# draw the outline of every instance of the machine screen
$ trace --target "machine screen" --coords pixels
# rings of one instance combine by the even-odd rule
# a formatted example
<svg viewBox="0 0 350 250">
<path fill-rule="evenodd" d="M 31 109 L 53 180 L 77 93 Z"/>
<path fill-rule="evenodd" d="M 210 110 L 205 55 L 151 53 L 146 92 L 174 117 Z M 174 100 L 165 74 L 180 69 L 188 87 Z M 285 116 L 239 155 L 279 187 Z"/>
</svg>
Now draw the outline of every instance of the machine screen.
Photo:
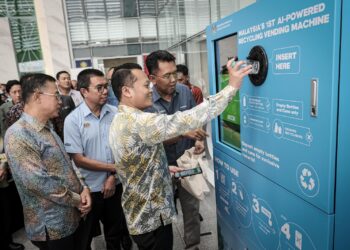
<svg viewBox="0 0 350 250">
<path fill-rule="evenodd" d="M 219 124 L 219 137 L 221 142 L 235 149 L 240 150 L 241 146 L 240 137 L 240 102 L 239 93 L 238 91 L 235 97 L 222 114 L 218 120 Z M 217 90 L 219 91 L 225 87 L 228 83 L 228 72 L 226 66 L 227 61 L 233 57 L 237 55 L 237 35 L 233 33 L 233 35 L 226 37 L 215 42 L 216 60 L 216 78 Z"/>
</svg>

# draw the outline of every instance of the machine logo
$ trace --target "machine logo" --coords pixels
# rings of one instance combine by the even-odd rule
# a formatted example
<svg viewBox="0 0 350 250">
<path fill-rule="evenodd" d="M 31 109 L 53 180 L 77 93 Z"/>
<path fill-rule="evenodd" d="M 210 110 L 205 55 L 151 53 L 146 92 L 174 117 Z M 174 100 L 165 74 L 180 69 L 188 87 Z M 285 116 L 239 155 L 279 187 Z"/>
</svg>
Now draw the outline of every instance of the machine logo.
<svg viewBox="0 0 350 250">
<path fill-rule="evenodd" d="M 310 170 L 306 168 L 304 168 L 300 177 L 300 181 L 303 188 L 306 189 L 310 190 L 310 191 L 314 189 L 315 187 L 315 181 Z"/>
<path fill-rule="evenodd" d="M 319 191 L 319 181 L 318 176 L 314 168 L 309 164 L 305 163 L 302 163 L 298 165 L 297 171 L 296 178 L 301 191 L 303 192 L 303 194 L 309 197 L 313 197 L 317 195 Z"/>
</svg>

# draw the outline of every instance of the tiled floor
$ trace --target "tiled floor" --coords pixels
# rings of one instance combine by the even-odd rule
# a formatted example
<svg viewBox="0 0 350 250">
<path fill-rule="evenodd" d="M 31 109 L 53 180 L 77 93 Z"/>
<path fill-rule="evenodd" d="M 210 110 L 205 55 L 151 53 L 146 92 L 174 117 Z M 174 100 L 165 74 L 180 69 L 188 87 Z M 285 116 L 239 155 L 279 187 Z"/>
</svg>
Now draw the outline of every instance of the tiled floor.
<svg viewBox="0 0 350 250">
<path fill-rule="evenodd" d="M 211 192 L 201 204 L 200 207 L 200 212 L 204 219 L 204 220 L 201 224 L 201 234 L 209 233 L 201 237 L 201 243 L 199 247 L 200 250 L 217 250 L 217 237 L 216 216 L 215 197 L 215 193 L 212 189 Z M 177 205 L 179 212 L 177 222 L 173 224 L 174 243 L 173 250 L 183 250 L 185 245 L 183 239 L 183 221 L 182 217 L 181 206 L 178 201 Z M 14 238 L 14 242 L 19 242 L 25 245 L 26 250 L 34 250 L 36 249 L 27 238 L 23 229 L 15 233 Z M 103 236 L 99 236 L 94 239 L 93 245 L 92 249 L 97 250 L 102 250 L 106 249 L 104 243 Z M 137 248 L 134 244 L 133 250 L 137 250 Z"/>
</svg>

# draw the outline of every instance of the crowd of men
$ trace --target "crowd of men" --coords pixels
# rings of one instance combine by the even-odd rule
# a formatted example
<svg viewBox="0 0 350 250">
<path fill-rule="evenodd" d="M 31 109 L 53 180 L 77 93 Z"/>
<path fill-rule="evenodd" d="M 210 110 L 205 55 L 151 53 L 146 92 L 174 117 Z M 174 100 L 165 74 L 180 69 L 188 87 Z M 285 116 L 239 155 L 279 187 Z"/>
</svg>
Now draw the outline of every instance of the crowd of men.
<svg viewBox="0 0 350 250">
<path fill-rule="evenodd" d="M 160 50 L 150 54 L 145 61 L 149 74 L 145 74 L 140 65 L 132 63 L 125 64 L 109 69 L 106 75 L 97 69 L 86 69 L 80 72 L 77 79 L 77 89 L 73 88 L 69 73 L 65 71 L 57 72 L 56 79 L 43 73 L 24 75 L 19 81 L 9 81 L 6 85 L 6 92 L 8 96 L 0 107 L 0 125 L 4 151 L 7 157 L 3 157 L 0 167 L 0 200 L 5 201 L 0 204 L 1 240 L 0 249 L 24 249 L 23 245 L 12 242 L 14 207 L 13 197 L 19 197 L 23 207 L 24 223 L 27 235 L 31 242 L 40 249 L 83 249 L 91 249 L 92 238 L 101 234 L 100 222 L 102 226 L 107 249 L 131 249 L 134 241 L 140 249 L 172 249 L 173 244 L 172 223 L 176 218 L 175 196 L 179 198 L 183 213 L 184 229 L 184 239 L 187 249 L 199 249 L 200 239 L 200 224 L 199 201 L 183 188 L 179 180 L 172 177 L 172 173 L 184 170 L 177 166 L 177 159 L 188 149 L 194 147 L 197 154 L 204 151 L 203 141 L 208 134 L 201 127 L 221 113 L 240 87 L 242 80 L 250 71 L 250 66 L 240 68 L 242 63 L 238 63 L 232 68 L 229 61 L 227 65 L 230 76 L 229 85 L 217 94 L 204 99 L 200 89 L 190 83 L 186 65 L 176 65 L 174 56 L 169 52 Z"/>
</svg>

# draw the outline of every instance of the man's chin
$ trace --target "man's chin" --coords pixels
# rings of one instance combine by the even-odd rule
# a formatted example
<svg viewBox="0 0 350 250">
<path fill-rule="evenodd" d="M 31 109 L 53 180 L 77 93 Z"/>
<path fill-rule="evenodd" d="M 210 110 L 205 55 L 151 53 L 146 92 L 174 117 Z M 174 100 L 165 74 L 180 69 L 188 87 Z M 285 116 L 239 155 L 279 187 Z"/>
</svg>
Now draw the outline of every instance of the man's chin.
<svg viewBox="0 0 350 250">
<path fill-rule="evenodd" d="M 140 110 L 144 110 L 153 106 L 153 102 L 150 102 L 144 105 L 141 106 L 143 107 L 139 107 Z"/>
<path fill-rule="evenodd" d="M 59 117 L 59 113 L 58 112 L 53 114 L 50 116 L 50 119 L 53 119 Z"/>
<path fill-rule="evenodd" d="M 147 108 L 154 106 L 153 105 L 153 100 L 150 100 L 148 103 Z"/>
</svg>

